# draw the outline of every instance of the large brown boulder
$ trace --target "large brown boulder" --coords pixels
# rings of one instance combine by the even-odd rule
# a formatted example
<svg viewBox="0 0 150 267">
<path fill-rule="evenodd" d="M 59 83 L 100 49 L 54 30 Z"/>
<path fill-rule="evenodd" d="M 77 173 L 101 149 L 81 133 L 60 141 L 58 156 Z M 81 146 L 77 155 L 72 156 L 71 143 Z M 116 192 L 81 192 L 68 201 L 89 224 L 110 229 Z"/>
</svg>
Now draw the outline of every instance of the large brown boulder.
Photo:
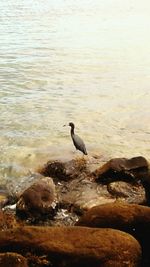
<svg viewBox="0 0 150 267">
<path fill-rule="evenodd" d="M 135 157 L 130 159 L 124 158 L 116 158 L 112 159 L 102 166 L 94 171 L 92 174 L 93 176 L 101 182 L 105 181 L 107 183 L 111 180 L 126 180 L 128 179 L 132 181 L 136 181 L 136 179 L 138 179 L 142 180 L 146 179 L 149 174 L 148 169 L 148 163 L 146 159 L 144 157 L 140 156 L 139 157 Z"/>
<path fill-rule="evenodd" d="M 135 204 L 129 204 L 116 201 L 115 203 L 105 204 L 97 206 L 94 207 L 87 211 L 79 220 L 76 224 L 76 225 L 92 227 L 104 227 L 104 228 L 108 227 L 121 230 L 126 231 L 139 228 L 144 230 L 143 231 L 147 229 L 147 232 L 150 228 L 150 207 L 143 206 Z"/>
<path fill-rule="evenodd" d="M 22 256 L 16 253 L 0 253 L 0 267 L 28 267 L 28 266 L 26 258 L 25 258 Z"/>
<path fill-rule="evenodd" d="M 16 210 L 18 214 L 22 214 L 33 217 L 40 217 L 41 215 L 46 214 L 53 215 L 53 213 L 56 203 L 56 197 L 55 186 L 52 179 L 49 177 L 45 177 L 31 185 L 30 187 L 23 192 L 18 201 L 16 206 Z"/>
<path fill-rule="evenodd" d="M 140 266 L 141 254 L 141 248 L 138 242 L 130 235 L 120 231 L 111 229 L 101 229 L 81 227 L 23 227 L 10 230 L 0 232 L 0 250 L 7 250 L 7 248 L 24 254 L 24 252 L 31 251 L 36 254 L 40 253 L 41 254 L 48 255 L 52 260 L 54 266 L 62 266 L 61 262 L 67 267 L 81 267 L 85 266 L 100 267 L 123 267 L 127 266 L 134 267 Z"/>
<path fill-rule="evenodd" d="M 117 202 L 110 204 L 106 204 L 95 207 L 92 208 L 83 215 L 75 225 L 81 226 L 106 228 L 107 227 L 121 230 L 127 232 L 131 234 L 139 241 L 142 246 L 143 254 L 144 267 L 150 266 L 149 244 L 150 236 L 150 207 L 142 206 L 135 204 L 128 204 Z"/>
</svg>

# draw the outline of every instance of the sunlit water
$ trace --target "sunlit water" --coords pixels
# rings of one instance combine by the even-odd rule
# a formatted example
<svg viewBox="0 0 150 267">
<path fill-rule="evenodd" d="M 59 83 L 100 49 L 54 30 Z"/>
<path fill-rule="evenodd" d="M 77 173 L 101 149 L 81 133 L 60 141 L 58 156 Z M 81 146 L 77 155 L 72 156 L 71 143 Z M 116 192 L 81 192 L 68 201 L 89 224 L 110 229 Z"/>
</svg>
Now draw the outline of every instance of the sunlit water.
<svg viewBox="0 0 150 267">
<path fill-rule="evenodd" d="M 69 133 L 70 128 L 62 126 L 72 120 L 76 125 L 76 131 L 84 139 L 89 155 L 105 155 L 111 158 L 120 156 L 129 157 L 140 155 L 150 158 L 150 148 L 149 144 L 150 136 L 150 40 L 149 30 L 150 26 L 150 0 L 128 0 L 124 1 L 116 0 L 31 0 L 0 0 L 0 114 L 1 118 L 0 131 L 0 149 L 1 165 L 0 176 L 1 182 L 8 179 L 20 179 L 25 173 L 52 158 L 61 158 L 74 157 L 74 150 Z"/>
</svg>

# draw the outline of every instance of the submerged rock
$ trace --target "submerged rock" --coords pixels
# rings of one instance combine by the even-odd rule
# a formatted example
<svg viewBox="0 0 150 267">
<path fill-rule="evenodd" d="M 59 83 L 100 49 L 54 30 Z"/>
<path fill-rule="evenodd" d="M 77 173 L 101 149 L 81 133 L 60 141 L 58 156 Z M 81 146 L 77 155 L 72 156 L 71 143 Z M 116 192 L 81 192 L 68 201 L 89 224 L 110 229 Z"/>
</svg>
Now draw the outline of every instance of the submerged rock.
<svg viewBox="0 0 150 267">
<path fill-rule="evenodd" d="M 139 156 L 140 157 L 135 157 L 130 159 L 122 158 L 115 158 L 109 161 L 101 167 L 96 170 L 92 173 L 93 176 L 101 182 L 105 182 L 107 183 L 113 180 L 127 180 L 127 179 L 134 182 L 136 179 L 140 179 L 141 180 L 148 175 L 148 164 L 147 160 L 143 157 Z"/>
<path fill-rule="evenodd" d="M 23 254 L 28 251 L 32 250 L 35 254 L 42 253 L 49 256 L 52 260 L 54 266 L 79 267 L 84 266 L 101 267 L 118 267 L 123 266 L 138 267 L 141 259 L 141 248 L 138 242 L 130 235 L 120 231 L 111 229 L 101 229 L 81 227 L 25 227 L 21 228 L 17 228 L 13 230 L 0 232 L 0 251 L 9 248 L 13 251 L 21 252 Z"/>
<path fill-rule="evenodd" d="M 94 206 L 101 205 L 101 204 L 114 202 L 116 199 L 108 192 L 107 187 L 108 186 L 104 186 L 100 185 L 93 181 L 90 181 L 90 178 L 86 177 L 88 178 L 78 178 L 71 181 L 67 183 L 62 183 L 57 186 L 57 192 L 59 201 L 59 205 L 64 208 L 68 208 L 68 209 L 78 213 L 79 214 L 80 214 Z"/>
<path fill-rule="evenodd" d="M 132 184 L 120 181 L 114 182 L 107 185 L 98 183 L 90 180 L 90 176 L 86 178 L 77 178 L 71 181 L 62 183 L 57 185 L 56 188 L 58 196 L 59 205 L 63 208 L 67 208 L 73 211 L 78 213 L 76 214 L 81 214 L 95 206 L 101 205 L 103 204 L 112 203 L 119 199 L 121 201 L 127 203 L 141 204 L 146 203 L 146 195 L 145 190 L 143 186 L 139 184 Z"/>
<path fill-rule="evenodd" d="M 52 216 L 53 216 L 54 211 L 56 204 L 56 199 L 55 184 L 54 184 L 52 179 L 48 177 L 44 177 L 39 181 L 30 186 L 30 187 L 23 192 L 18 201 L 16 206 L 16 210 L 18 214 L 20 214 L 33 217 L 40 217 L 41 215 L 48 214 Z"/>
</svg>

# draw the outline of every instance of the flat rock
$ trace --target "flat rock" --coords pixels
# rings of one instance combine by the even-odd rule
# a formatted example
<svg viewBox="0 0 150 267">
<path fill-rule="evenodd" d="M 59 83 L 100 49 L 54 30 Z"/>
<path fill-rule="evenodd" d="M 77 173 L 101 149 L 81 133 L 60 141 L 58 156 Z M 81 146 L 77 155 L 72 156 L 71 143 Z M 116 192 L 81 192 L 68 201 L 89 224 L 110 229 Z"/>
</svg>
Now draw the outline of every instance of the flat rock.
<svg viewBox="0 0 150 267">
<path fill-rule="evenodd" d="M 16 253 L 0 253 L 0 267 L 28 267 L 28 266 L 26 258 L 23 257 L 23 256 Z"/>
<path fill-rule="evenodd" d="M 123 200 L 128 203 L 139 204 L 144 204 L 147 202 L 146 193 L 144 188 L 142 184 L 133 184 L 122 181 L 117 181 L 111 183 L 107 185 L 108 190 L 112 196 L 115 196 L 118 200 L 118 198 Z"/>
<path fill-rule="evenodd" d="M 126 267 L 124 266 L 136 267 L 140 266 L 141 254 L 141 248 L 138 242 L 130 235 L 120 231 L 111 229 L 101 229 L 81 227 L 21 227 L 14 229 L 0 232 L 0 250 L 5 250 L 9 247 L 12 251 L 24 253 L 24 251 L 28 251 L 32 250 L 35 254 L 41 253 L 52 258 L 54 266 L 79 267 L 83 266 L 102 267 Z M 63 263 L 64 265 L 59 264 L 57 263 Z"/>
<path fill-rule="evenodd" d="M 68 208 L 71 207 L 71 210 L 76 212 L 80 214 L 84 212 L 94 206 L 100 205 L 106 203 L 111 203 L 113 202 L 117 199 L 111 195 L 108 191 L 106 185 L 102 185 L 92 181 L 87 177 L 88 178 L 82 179 L 78 178 L 70 181 L 66 183 L 61 183 L 61 184 L 57 186 L 57 192 L 59 200 L 59 204 L 64 208 Z"/>
<path fill-rule="evenodd" d="M 23 192 L 18 201 L 16 206 L 16 210 L 18 214 L 25 214 L 29 216 L 36 217 L 38 217 L 44 214 L 52 214 L 56 204 L 56 198 L 55 185 L 50 177 L 44 177 L 39 181 L 33 184 L 27 189 Z"/>
</svg>

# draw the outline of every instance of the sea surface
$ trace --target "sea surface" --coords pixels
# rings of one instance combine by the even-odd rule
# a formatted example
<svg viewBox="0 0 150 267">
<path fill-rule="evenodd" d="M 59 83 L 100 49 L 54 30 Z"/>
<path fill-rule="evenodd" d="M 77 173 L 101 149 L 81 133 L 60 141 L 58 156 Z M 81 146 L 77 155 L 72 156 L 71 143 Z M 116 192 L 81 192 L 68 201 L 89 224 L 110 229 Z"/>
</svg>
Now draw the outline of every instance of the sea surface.
<svg viewBox="0 0 150 267">
<path fill-rule="evenodd" d="M 71 139 L 69 127 L 62 127 L 70 122 L 74 122 L 76 126 L 76 133 L 82 137 L 86 145 L 90 157 L 98 155 L 110 158 L 115 157 L 132 157 L 141 155 L 150 160 L 150 36 L 149 32 L 150 26 L 150 0 L 50 0 L 0 0 L 0 130 L 0 180 L 1 184 L 8 180 L 15 181 L 20 179 L 29 172 L 33 171 L 49 159 L 65 159 L 83 155 L 79 152 L 75 152 Z"/>
</svg>

